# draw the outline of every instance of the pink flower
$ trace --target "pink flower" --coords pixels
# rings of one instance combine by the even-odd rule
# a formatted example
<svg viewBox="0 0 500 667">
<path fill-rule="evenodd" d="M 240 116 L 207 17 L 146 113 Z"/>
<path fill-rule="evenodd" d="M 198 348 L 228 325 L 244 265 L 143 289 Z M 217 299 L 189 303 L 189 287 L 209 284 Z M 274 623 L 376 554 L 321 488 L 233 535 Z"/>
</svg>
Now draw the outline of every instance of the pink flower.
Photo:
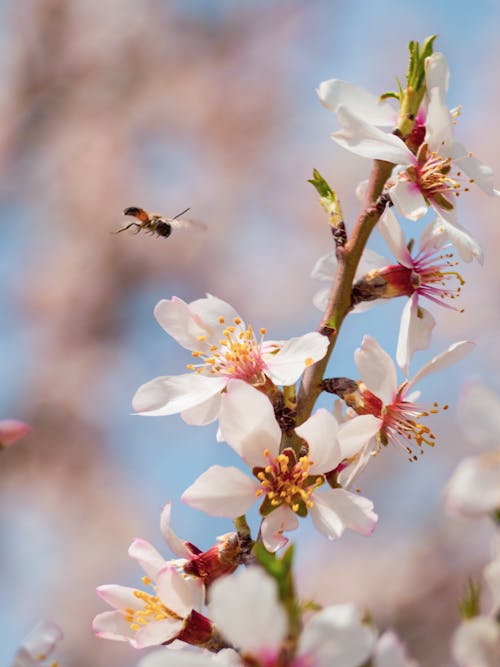
<svg viewBox="0 0 500 667">
<path fill-rule="evenodd" d="M 42 667 L 46 660 L 53 652 L 56 646 L 63 638 L 62 632 L 56 624 L 46 621 L 42 621 L 34 628 L 24 640 L 21 647 L 15 657 L 11 667 Z"/>
<path fill-rule="evenodd" d="M 182 498 L 188 505 L 214 516 L 234 518 L 247 512 L 257 499 L 261 499 L 260 513 L 264 517 L 261 528 L 264 545 L 270 551 L 275 551 L 288 542 L 282 533 L 298 527 L 298 516 L 304 517 L 310 514 L 316 528 L 330 539 L 339 538 L 346 527 L 366 535 L 371 534 L 377 520 L 371 501 L 340 488 L 331 488 L 327 485 L 325 474 L 335 469 L 345 457 L 336 439 L 338 425 L 334 416 L 326 410 L 319 410 L 295 431 L 308 444 L 307 454 L 297 456 L 293 450 L 288 448 L 280 452 L 281 431 L 276 421 L 271 403 L 262 393 L 240 381 L 231 381 L 223 398 L 220 416 L 220 429 L 222 437 L 251 468 L 255 479 L 249 477 L 235 467 L 212 466 L 185 491 Z"/>
<path fill-rule="evenodd" d="M 0 420 L 0 449 L 8 447 L 24 437 L 32 431 L 31 426 L 21 421 L 10 419 Z"/>
<path fill-rule="evenodd" d="M 302 336 L 285 341 L 264 341 L 265 330 L 261 329 L 258 338 L 251 326 L 246 324 L 229 304 L 211 295 L 188 304 L 176 297 L 160 301 L 155 308 L 155 316 L 160 324 L 180 345 L 189 350 L 196 362 L 188 365 L 189 374 L 159 377 L 141 386 L 133 398 L 133 408 L 142 415 L 168 415 L 180 413 L 184 420 L 192 424 L 206 424 L 217 418 L 221 394 L 231 379 L 239 379 L 256 386 L 263 386 L 269 382 L 284 385 L 294 384 L 306 368 L 320 359 L 327 353 L 328 339 L 315 331 Z"/>
</svg>

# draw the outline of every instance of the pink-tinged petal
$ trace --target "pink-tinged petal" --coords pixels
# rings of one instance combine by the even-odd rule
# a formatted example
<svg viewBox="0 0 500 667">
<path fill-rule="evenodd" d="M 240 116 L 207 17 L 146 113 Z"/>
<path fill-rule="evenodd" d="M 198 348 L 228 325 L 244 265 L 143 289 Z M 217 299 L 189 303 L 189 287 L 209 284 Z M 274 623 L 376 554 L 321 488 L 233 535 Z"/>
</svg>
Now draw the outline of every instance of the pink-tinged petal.
<svg viewBox="0 0 500 667">
<path fill-rule="evenodd" d="M 96 590 L 97 594 L 111 606 L 118 610 L 124 612 L 127 608 L 138 609 L 143 608 L 143 602 L 136 597 L 135 593 L 136 589 L 119 585 L 101 585 Z"/>
<path fill-rule="evenodd" d="M 135 639 L 133 646 L 139 649 L 160 645 L 175 638 L 183 628 L 183 621 L 168 618 L 157 621 L 149 622 L 136 632 Z"/>
<path fill-rule="evenodd" d="M 167 503 L 162 510 L 160 518 L 160 528 L 163 538 L 173 554 L 179 558 L 184 558 L 189 559 L 192 554 L 188 547 L 185 544 L 174 532 L 170 527 L 171 515 L 171 503 Z"/>
<path fill-rule="evenodd" d="M 210 344 L 209 342 L 202 342 L 199 338 L 207 335 L 207 331 L 198 318 L 195 317 L 189 305 L 177 297 L 167 300 L 161 300 L 155 307 L 154 314 L 158 322 L 167 333 L 175 339 L 177 343 L 186 349 L 191 350 L 207 350 Z"/>
<path fill-rule="evenodd" d="M 200 611 L 204 598 L 204 587 L 202 581 L 197 578 L 186 578 L 180 574 L 174 566 L 167 565 L 159 571 L 157 582 L 157 592 L 158 596 L 162 602 L 168 608 L 184 618 L 188 616 L 193 609 Z"/>
<path fill-rule="evenodd" d="M 358 280 L 371 271 L 385 266 L 390 263 L 388 259 L 367 248 L 362 253 L 355 275 L 355 280 Z"/>
<path fill-rule="evenodd" d="M 190 506 L 214 516 L 224 517 L 233 519 L 246 513 L 257 499 L 256 493 L 259 487 L 257 483 L 238 469 L 233 467 L 224 467 L 217 465 L 210 468 L 197 479 L 182 495 L 182 500 Z"/>
<path fill-rule="evenodd" d="M 429 207 L 423 196 L 417 186 L 413 183 L 399 178 L 395 185 L 389 189 L 389 193 L 393 202 L 399 213 L 410 220 L 417 221 L 427 213 Z"/>
<path fill-rule="evenodd" d="M 484 578 L 490 590 L 492 601 L 492 608 L 491 613 L 496 614 L 500 609 L 500 557 L 487 565 L 484 570 Z"/>
<path fill-rule="evenodd" d="M 483 262 L 483 253 L 481 248 L 475 239 L 473 239 L 464 227 L 456 223 L 450 223 L 439 216 L 427 226 L 422 233 L 419 243 L 420 248 L 439 248 L 448 243 L 452 243 L 457 250 L 462 260 L 469 262 L 475 258 L 482 266 Z"/>
<path fill-rule="evenodd" d="M 383 160 L 396 164 L 406 165 L 411 163 L 414 159 L 411 153 L 402 140 L 392 134 L 384 132 L 373 126 L 366 123 L 344 106 L 340 106 L 337 111 L 337 117 L 342 129 L 332 134 L 332 139 L 342 147 L 362 157 Z"/>
<path fill-rule="evenodd" d="M 331 252 L 319 258 L 316 262 L 311 273 L 311 278 L 323 281 L 332 281 L 337 270 L 338 262 L 334 252 Z"/>
<path fill-rule="evenodd" d="M 437 88 L 444 100 L 447 94 L 449 83 L 449 68 L 445 56 L 439 52 L 435 52 L 425 60 L 425 75 L 427 91 Z"/>
<path fill-rule="evenodd" d="M 452 640 L 452 654 L 459 667 L 498 667 L 500 663 L 500 624 L 494 618 L 483 616 L 478 616 L 462 623 L 455 633 Z"/>
<path fill-rule="evenodd" d="M 390 631 L 386 631 L 377 641 L 373 654 L 373 667 L 418 667 L 417 663 L 409 658 L 403 645 L 394 632 Z"/>
<path fill-rule="evenodd" d="M 274 382 L 284 385 L 290 385 L 296 382 L 307 367 L 325 356 L 329 342 L 327 337 L 317 332 L 310 332 L 302 336 L 290 339 L 285 342 L 277 354 L 272 355 L 266 354 L 265 359 L 268 369 L 268 374 Z"/>
<path fill-rule="evenodd" d="M 202 426 L 211 423 L 216 420 L 219 413 L 221 402 L 221 396 L 219 392 L 202 403 L 192 408 L 181 411 L 181 417 L 187 424 L 191 425 Z"/>
<path fill-rule="evenodd" d="M 125 619 L 121 612 L 117 611 L 99 613 L 94 619 L 92 625 L 93 630 L 97 637 L 119 641 L 128 641 L 133 643 L 136 634 L 131 630 L 130 625 Z"/>
<path fill-rule="evenodd" d="M 176 376 L 160 376 L 145 384 L 140 387 L 133 398 L 132 404 L 135 412 L 148 416 L 159 416 L 176 414 L 198 406 L 216 395 L 225 387 L 227 380 L 223 377 L 208 377 L 193 373 Z"/>
<path fill-rule="evenodd" d="M 313 304 L 316 308 L 322 312 L 324 312 L 327 306 L 331 288 L 327 287 L 320 290 L 314 295 L 313 300 Z"/>
<path fill-rule="evenodd" d="M 40 655 L 49 656 L 54 650 L 57 643 L 63 639 L 63 634 L 60 628 L 54 623 L 47 621 L 41 621 L 36 625 L 22 642 L 22 646 L 33 658 L 38 659 Z"/>
<path fill-rule="evenodd" d="M 211 340 L 218 345 L 224 329 L 229 325 L 233 324 L 235 319 L 241 319 L 235 309 L 228 303 L 208 293 L 206 297 L 194 301 L 189 304 L 191 310 L 206 329 Z"/>
<path fill-rule="evenodd" d="M 375 441 L 373 439 L 361 450 L 356 458 L 351 465 L 350 465 L 342 471 L 339 476 L 339 481 L 343 488 L 349 488 L 357 476 L 364 470 L 372 456 L 373 446 Z"/>
<path fill-rule="evenodd" d="M 351 604 L 329 606 L 314 615 L 303 631 L 299 641 L 299 656 L 306 658 L 311 657 L 314 667 L 332 667 L 337 665 L 343 667 L 358 667 L 368 659 L 376 640 L 376 632 L 372 627 L 364 623 L 361 612 Z"/>
<path fill-rule="evenodd" d="M 460 462 L 449 481 L 445 489 L 445 501 L 447 508 L 451 513 L 464 515 L 470 517 L 478 517 L 489 514 L 500 509 L 500 450 L 495 452 L 489 452 L 476 457 L 469 457 Z"/>
<path fill-rule="evenodd" d="M 212 654 L 200 653 L 195 653 L 194 651 L 180 650 L 174 650 L 170 648 L 163 649 L 151 652 L 139 661 L 138 667 L 214 667 L 214 661 Z"/>
<path fill-rule="evenodd" d="M 288 626 L 287 617 L 283 607 L 279 602 L 276 582 L 259 567 L 250 567 L 230 576 L 217 580 L 210 589 L 210 616 L 223 636 L 233 645 L 243 652 L 255 656 L 264 655 L 269 656 L 277 654 L 286 635 Z"/>
<path fill-rule="evenodd" d="M 343 458 L 337 440 L 338 423 L 333 414 L 325 409 L 319 409 L 305 422 L 296 429 L 296 433 L 308 443 L 309 447 L 308 456 L 312 464 L 309 470 L 311 474 L 326 473 L 336 468 Z"/>
<path fill-rule="evenodd" d="M 8 447 L 27 435 L 32 431 L 32 427 L 22 421 L 11 419 L 6 419 L 4 420 L 0 420 L 0 449 Z"/>
<path fill-rule="evenodd" d="M 471 444 L 479 448 L 497 448 L 500 441 L 500 396 L 482 382 L 475 382 L 469 384 L 464 390 L 460 398 L 457 412 L 459 417 L 460 424 Z"/>
<path fill-rule="evenodd" d="M 350 458 L 355 455 L 362 449 L 367 446 L 381 428 L 382 421 L 373 415 L 369 414 L 357 416 L 340 426 L 337 436 L 343 458 Z"/>
<path fill-rule="evenodd" d="M 485 193 L 492 196 L 498 196 L 500 193 L 494 188 L 493 177 L 493 170 L 466 151 L 465 147 L 459 143 L 454 143 L 451 153 L 451 156 L 455 165 L 460 169 Z"/>
<path fill-rule="evenodd" d="M 409 268 L 413 268 L 413 263 L 410 252 L 408 250 L 405 238 L 402 230 L 396 217 L 390 208 L 387 206 L 378 224 L 378 228 L 383 237 L 397 261 L 404 266 Z"/>
<path fill-rule="evenodd" d="M 142 539 L 135 539 L 130 546 L 128 551 L 128 555 L 139 563 L 139 564 L 149 577 L 154 581 L 159 571 L 166 563 L 165 559 L 161 555 L 150 543 Z"/>
<path fill-rule="evenodd" d="M 399 334 L 397 346 L 396 359 L 398 364 L 404 371 L 406 376 L 408 376 L 410 363 L 414 353 L 419 350 L 427 349 L 430 344 L 433 329 L 436 323 L 435 319 L 429 311 L 419 305 L 418 294 L 414 293 L 407 301 L 402 312 Z"/>
<path fill-rule="evenodd" d="M 340 106 L 346 107 L 365 122 L 378 126 L 394 127 L 397 122 L 397 113 L 390 103 L 383 101 L 377 96 L 357 85 L 343 80 L 331 79 L 321 83 L 317 90 L 318 97 L 323 105 L 332 112 L 336 112 Z"/>
<path fill-rule="evenodd" d="M 355 362 L 362 380 L 370 391 L 380 398 L 385 405 L 390 404 L 397 389 L 397 379 L 395 366 L 391 358 L 381 347 L 373 337 L 365 335 L 360 348 L 355 351 Z"/>
<path fill-rule="evenodd" d="M 228 384 L 227 391 L 222 398 L 222 402 L 219 419 L 219 424 L 222 437 L 243 459 L 250 467 L 266 465 L 267 461 L 263 456 L 264 449 L 268 449 L 272 457 L 278 455 L 281 438 L 281 431 L 275 417 L 272 405 L 268 397 L 250 385 L 240 380 L 233 380 Z"/>
<path fill-rule="evenodd" d="M 310 515 L 317 530 L 331 540 L 341 537 L 346 527 L 366 536 L 372 534 L 379 516 L 373 510 L 373 503 L 368 499 L 339 488 L 319 492 L 314 494 L 314 505 L 310 510 Z"/>
<path fill-rule="evenodd" d="M 424 365 L 408 384 L 406 388 L 406 393 L 415 384 L 424 377 L 435 372 L 443 370 L 457 362 L 471 352 L 475 345 L 472 341 L 459 341 L 449 346 L 448 349 L 432 358 L 431 361 Z"/>
<path fill-rule="evenodd" d="M 294 530 L 298 527 L 298 521 L 297 517 L 287 505 L 282 505 L 264 518 L 261 525 L 261 533 L 264 546 L 269 552 L 274 553 L 288 543 L 288 539 L 283 534 L 282 532 Z"/>
<path fill-rule="evenodd" d="M 452 119 L 447 106 L 440 90 L 436 87 L 428 92 L 429 101 L 427 110 L 426 129 L 425 141 L 427 142 L 429 149 L 444 158 L 449 157 L 454 143 Z"/>
</svg>

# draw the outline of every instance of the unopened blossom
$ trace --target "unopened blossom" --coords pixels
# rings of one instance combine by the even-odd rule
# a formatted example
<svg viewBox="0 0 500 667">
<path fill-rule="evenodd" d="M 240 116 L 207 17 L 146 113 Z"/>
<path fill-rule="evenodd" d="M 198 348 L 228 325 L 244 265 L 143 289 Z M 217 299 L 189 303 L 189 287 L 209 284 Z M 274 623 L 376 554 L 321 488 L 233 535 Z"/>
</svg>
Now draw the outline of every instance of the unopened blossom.
<svg viewBox="0 0 500 667">
<path fill-rule="evenodd" d="M 158 377 L 140 387 L 133 398 L 134 411 L 144 415 L 168 415 L 180 413 L 184 420 L 192 424 L 206 424 L 217 418 L 221 394 L 231 379 L 239 379 L 255 386 L 263 386 L 270 382 L 280 385 L 290 385 L 296 382 L 306 368 L 323 357 L 327 351 L 328 339 L 317 332 L 313 332 L 285 341 L 265 341 L 265 328 L 256 333 L 251 325 L 247 325 L 229 304 L 211 295 L 188 304 L 176 297 L 160 301 L 155 308 L 154 313 L 160 325 L 183 347 L 191 351 L 193 362 L 188 365 L 189 373 L 183 375 Z"/>
<path fill-rule="evenodd" d="M 141 661 L 140 667 L 207 667 L 214 664 L 237 665 L 252 665 L 263 667 L 358 667 L 368 659 L 375 643 L 376 634 L 373 628 L 363 622 L 360 612 L 352 605 L 335 605 L 328 607 L 313 615 L 306 625 L 300 637 L 296 651 L 292 652 L 286 643 L 288 629 L 287 616 L 278 598 L 276 583 L 259 568 L 250 567 L 230 577 L 218 580 L 213 586 L 208 614 L 226 640 L 238 650 L 239 656 L 233 652 L 228 653 L 219 660 L 208 655 L 194 655 L 191 663 L 184 652 L 163 650 L 152 653 Z"/>
<path fill-rule="evenodd" d="M 492 617 L 480 615 L 464 621 L 456 631 L 452 640 L 452 654 L 458 667 L 498 667 L 500 663 L 500 623 Z"/>
<path fill-rule="evenodd" d="M 47 621 L 41 621 L 29 634 L 23 641 L 21 646 L 15 656 L 11 667 L 49 667 L 57 663 L 47 663 L 48 658 L 52 655 L 58 643 L 62 640 L 63 636 L 61 629 L 54 623 Z"/>
<path fill-rule="evenodd" d="M 281 433 L 271 403 L 261 392 L 240 381 L 231 381 L 223 398 L 219 422 L 222 439 L 228 443 L 253 471 L 254 480 L 235 467 L 213 466 L 200 476 L 181 496 L 186 503 L 211 515 L 232 518 L 245 514 L 256 501 L 261 500 L 260 512 L 263 517 L 261 532 L 264 544 L 269 551 L 275 551 L 288 542 L 282 533 L 298 527 L 298 518 L 310 515 L 316 528 L 330 539 L 340 537 L 346 527 L 369 536 L 378 520 L 371 501 L 340 488 L 329 488 L 325 475 L 336 468 L 346 458 L 336 439 L 338 425 L 334 416 L 326 410 L 319 410 L 295 431 L 307 442 L 308 453 L 298 456 L 290 447 L 280 452 Z"/>
<path fill-rule="evenodd" d="M 32 430 L 31 426 L 22 421 L 11 419 L 0 420 L 0 449 L 8 447 L 29 434 Z"/>
<path fill-rule="evenodd" d="M 449 70 L 443 54 L 435 53 L 426 60 L 426 93 L 425 106 L 419 111 L 415 135 L 409 137 L 406 143 L 392 132 L 384 132 L 380 127 L 395 127 L 394 113 L 389 103 L 375 104 L 374 96 L 351 85 L 333 80 L 321 83 L 318 93 L 323 104 L 336 113 L 342 129 L 333 133 L 332 138 L 341 146 L 354 153 L 367 158 L 388 161 L 399 167 L 389 189 L 391 199 L 403 216 L 416 221 L 432 206 L 448 223 L 455 223 L 455 199 L 458 194 L 469 189 L 470 184 L 474 183 L 490 196 L 498 194 L 493 185 L 493 172 L 454 140 L 453 123 L 454 119 L 445 102 L 449 78 Z"/>
<path fill-rule="evenodd" d="M 415 402 L 414 386 L 419 380 L 436 371 L 445 369 L 465 356 L 474 346 L 473 342 L 463 341 L 452 344 L 447 350 L 436 356 L 421 368 L 413 378 L 398 385 L 396 368 L 391 358 L 371 336 L 364 336 L 361 347 L 355 351 L 355 361 L 361 379 L 355 391 L 343 396 L 345 402 L 359 414 L 343 425 L 338 434 L 340 445 L 346 454 L 351 450 L 355 461 L 354 472 L 357 473 L 367 462 L 373 451 L 377 452 L 381 445 L 392 444 L 402 448 L 409 456 L 410 460 L 416 459 L 415 447 L 420 453 L 424 445 L 434 446 L 435 437 L 430 428 L 420 420 L 438 411 L 436 403 L 430 408 Z"/>
</svg>

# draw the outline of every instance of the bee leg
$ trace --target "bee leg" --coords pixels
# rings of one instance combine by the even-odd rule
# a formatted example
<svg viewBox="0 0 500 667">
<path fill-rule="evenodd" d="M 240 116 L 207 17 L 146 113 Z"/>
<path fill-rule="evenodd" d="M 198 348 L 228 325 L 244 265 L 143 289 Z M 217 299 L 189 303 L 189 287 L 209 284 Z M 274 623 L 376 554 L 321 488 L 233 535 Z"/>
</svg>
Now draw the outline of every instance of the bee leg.
<svg viewBox="0 0 500 667">
<path fill-rule="evenodd" d="M 115 232 L 111 232 L 114 234 L 118 234 L 119 233 L 127 230 L 133 226 L 137 227 L 137 231 L 136 229 L 135 234 L 136 232 L 137 234 L 140 229 L 140 225 L 134 222 L 133 222 L 128 225 L 120 229 Z"/>
</svg>

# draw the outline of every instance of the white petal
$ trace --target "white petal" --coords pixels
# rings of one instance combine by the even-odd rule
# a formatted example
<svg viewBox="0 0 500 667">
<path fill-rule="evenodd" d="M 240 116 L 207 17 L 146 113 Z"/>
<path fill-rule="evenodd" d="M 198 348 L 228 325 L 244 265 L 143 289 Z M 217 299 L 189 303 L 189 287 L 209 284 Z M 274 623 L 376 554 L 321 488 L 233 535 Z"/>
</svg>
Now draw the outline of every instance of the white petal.
<svg viewBox="0 0 500 667">
<path fill-rule="evenodd" d="M 381 268 L 390 263 L 388 259 L 366 247 L 361 256 L 355 275 L 355 281 L 360 279 L 366 274 L 375 269 Z"/>
<path fill-rule="evenodd" d="M 492 597 L 492 614 L 496 614 L 500 609 L 500 558 L 498 558 L 486 566 L 484 570 L 484 578 L 490 589 Z"/>
<path fill-rule="evenodd" d="M 279 603 L 277 586 L 274 580 L 257 567 L 250 567 L 230 576 L 217 580 L 210 589 L 210 616 L 226 639 L 236 647 L 251 655 L 268 654 L 272 655 L 278 652 L 287 632 L 287 618 L 283 606 Z"/>
<path fill-rule="evenodd" d="M 163 648 L 163 649 L 151 652 L 139 661 L 138 667 L 213 667 L 214 663 L 210 654 L 203 653 L 196 653 L 193 651 L 174 650 L 169 648 Z"/>
<path fill-rule="evenodd" d="M 440 248 L 446 243 L 451 242 L 457 250 L 460 256 L 464 261 L 469 262 L 474 258 L 482 265 L 483 263 L 483 253 L 481 248 L 477 242 L 473 239 L 464 227 L 456 223 L 450 223 L 439 216 L 423 230 L 419 243 L 420 247 L 429 247 Z"/>
<path fill-rule="evenodd" d="M 469 457 L 460 462 L 449 481 L 445 490 L 445 502 L 449 511 L 471 517 L 476 517 L 491 513 L 500 509 L 500 450 L 495 452 L 489 452 L 476 457 Z"/>
<path fill-rule="evenodd" d="M 488 195 L 498 195 L 498 192 L 495 190 L 493 180 L 493 170 L 488 166 L 479 161 L 477 158 L 469 154 L 461 143 L 455 143 L 452 149 L 452 155 L 453 161 L 457 167 L 465 172 L 470 179 L 473 179 L 474 184 L 476 185 Z"/>
<path fill-rule="evenodd" d="M 256 500 L 256 492 L 259 485 L 238 469 L 233 467 L 224 467 L 217 465 L 211 467 L 196 480 L 182 495 L 182 500 L 192 507 L 203 511 L 213 516 L 232 518 L 245 514 Z"/>
<path fill-rule="evenodd" d="M 175 566 L 167 565 L 159 571 L 157 582 L 157 593 L 162 603 L 181 617 L 186 618 L 194 608 L 197 612 L 201 609 L 204 598 L 204 586 L 201 580 L 197 578 L 187 578 L 181 575 Z"/>
<path fill-rule="evenodd" d="M 176 376 L 160 376 L 141 386 L 137 391 L 132 402 L 134 410 L 142 415 L 153 416 L 172 415 L 200 405 L 221 391 L 228 381 L 223 377 L 208 377 L 193 373 Z"/>
<path fill-rule="evenodd" d="M 181 299 L 174 297 L 170 300 L 161 300 L 156 306 L 154 310 L 154 314 L 158 322 L 166 332 L 170 335 L 183 347 L 188 350 L 203 349 L 208 349 L 209 343 L 204 343 L 199 341 L 199 336 L 207 336 L 207 330 L 197 318 L 195 318 L 190 306 Z"/>
<path fill-rule="evenodd" d="M 500 625 L 493 618 L 482 616 L 478 616 L 463 623 L 454 634 L 452 645 L 452 652 L 455 659 L 460 667 L 497 667 L 500 663 Z"/>
<path fill-rule="evenodd" d="M 136 633 L 135 640 L 135 646 L 140 649 L 149 647 L 159 645 L 176 637 L 183 628 L 183 621 L 168 618 L 157 621 L 151 621 L 144 626 Z"/>
<path fill-rule="evenodd" d="M 360 348 L 355 351 L 355 361 L 362 380 L 370 391 L 380 398 L 385 405 L 391 403 L 397 388 L 397 384 L 396 369 L 391 358 L 381 347 L 373 337 L 365 335 Z"/>
<path fill-rule="evenodd" d="M 438 87 L 428 91 L 428 96 L 429 100 L 427 110 L 425 142 L 426 141 L 430 150 L 437 153 L 445 158 L 449 157 L 451 151 L 454 143 L 452 120 L 444 97 Z"/>
<path fill-rule="evenodd" d="M 403 232 L 396 217 L 389 206 L 386 208 L 378 224 L 378 228 L 383 237 L 397 261 L 404 266 L 410 268 L 414 267 L 410 252 L 408 250 Z"/>
<path fill-rule="evenodd" d="M 460 424 L 470 442 L 476 447 L 491 448 L 497 448 L 500 441 L 500 396 L 482 382 L 475 382 L 468 385 L 463 392 L 459 402 L 458 411 Z"/>
<path fill-rule="evenodd" d="M 342 458 L 350 458 L 356 454 L 372 440 L 380 429 L 382 423 L 380 419 L 370 414 L 358 416 L 340 426 L 337 438 L 340 445 Z"/>
<path fill-rule="evenodd" d="M 139 609 L 143 607 L 143 602 L 136 597 L 135 594 L 136 589 L 119 585 L 100 585 L 96 590 L 97 594 L 111 606 L 123 612 L 126 608 Z"/>
<path fill-rule="evenodd" d="M 290 385 L 296 382 L 307 367 L 325 356 L 329 342 L 327 337 L 317 332 L 310 332 L 302 336 L 287 340 L 276 355 L 265 354 L 265 360 L 269 371 L 269 375 L 274 382 L 283 385 Z"/>
<path fill-rule="evenodd" d="M 449 346 L 448 349 L 432 358 L 431 361 L 424 365 L 408 384 L 406 388 L 406 393 L 416 383 L 424 377 L 437 371 L 443 370 L 448 367 L 457 362 L 470 353 L 475 346 L 474 342 L 468 341 L 460 341 Z"/>
<path fill-rule="evenodd" d="M 392 201 L 400 214 L 411 220 L 416 221 L 425 215 L 429 207 L 419 189 L 418 186 L 413 183 L 400 178 L 393 187 L 388 190 Z"/>
<path fill-rule="evenodd" d="M 219 392 L 202 403 L 192 408 L 181 411 L 181 417 L 187 424 L 200 426 L 209 424 L 216 420 L 220 409 L 221 397 Z"/>
<path fill-rule="evenodd" d="M 47 621 L 42 621 L 37 624 L 25 638 L 22 643 L 22 647 L 27 650 L 30 655 L 37 659 L 39 655 L 49 656 L 53 651 L 57 643 L 62 640 L 63 636 L 61 629 L 54 623 Z M 16 667 L 15 664 L 11 667 Z"/>
<path fill-rule="evenodd" d="M 373 510 L 373 503 L 368 499 L 341 489 L 337 488 L 319 492 L 314 494 L 314 505 L 310 510 L 311 517 L 316 528 L 331 540 L 341 536 L 345 528 L 349 528 L 364 535 L 370 535 L 374 530 L 378 517 Z"/>
<path fill-rule="evenodd" d="M 373 126 L 366 123 L 344 106 L 340 106 L 337 111 L 337 116 L 342 129 L 332 134 L 332 139 L 342 147 L 358 155 L 372 159 L 384 160 L 396 164 L 408 165 L 412 162 L 413 156 L 402 140 L 392 134 L 384 132 Z"/>
<path fill-rule="evenodd" d="M 307 625 L 299 640 L 299 655 L 304 656 L 314 656 L 314 667 L 358 667 L 368 659 L 376 639 L 376 633 L 370 626 L 363 624 L 360 611 L 350 604 L 343 605 L 332 605 L 315 614 Z"/>
<path fill-rule="evenodd" d="M 278 456 L 281 439 L 281 430 L 275 418 L 273 407 L 268 397 L 247 383 L 237 380 L 233 380 L 228 384 L 227 391 L 223 396 L 219 420 L 219 424 L 222 437 L 245 461 L 251 467 L 264 465 L 263 451 L 267 448 L 272 456 Z"/>
<path fill-rule="evenodd" d="M 374 439 L 361 450 L 355 460 L 339 474 L 339 481 L 344 488 L 349 488 L 357 476 L 364 470 L 371 458 L 373 449 L 375 443 Z"/>
<path fill-rule="evenodd" d="M 313 300 L 313 304 L 316 308 L 322 312 L 324 312 L 327 306 L 330 293 L 331 289 L 329 286 L 328 288 L 324 288 L 315 293 Z"/>
<path fill-rule="evenodd" d="M 398 364 L 404 371 L 406 376 L 408 376 L 410 363 L 414 353 L 418 350 L 426 349 L 429 347 L 433 329 L 436 323 L 434 318 L 431 313 L 424 308 L 419 306 L 419 301 L 418 294 L 414 293 L 407 301 L 403 309 L 400 326 L 397 348 L 396 359 Z"/>
<path fill-rule="evenodd" d="M 121 612 L 117 611 L 99 613 L 94 619 L 92 625 L 93 630 L 96 635 L 101 638 L 120 641 L 129 641 L 134 644 L 135 634 L 131 629 L 130 624 L 125 619 Z"/>
<path fill-rule="evenodd" d="M 318 97 L 323 105 L 331 111 L 336 112 L 340 106 L 345 106 L 364 121 L 371 124 L 381 126 L 394 127 L 397 122 L 397 113 L 388 101 L 381 101 L 379 97 L 369 92 L 365 89 L 355 84 L 342 80 L 332 79 L 322 82 L 317 90 Z"/>
<path fill-rule="evenodd" d="M 313 474 L 329 472 L 338 466 L 342 459 L 340 448 L 337 439 L 338 424 L 333 414 L 325 409 L 319 409 L 305 422 L 300 427 L 296 428 L 296 432 L 300 437 L 305 439 L 309 446 L 308 456 L 313 463 L 310 468 L 310 473 Z"/>
<path fill-rule="evenodd" d="M 338 264 L 336 256 L 334 252 L 331 252 L 319 258 L 316 262 L 311 273 L 312 278 L 323 281 L 333 281 Z"/>
<path fill-rule="evenodd" d="M 261 525 L 261 533 L 264 546 L 269 552 L 273 553 L 287 544 L 288 539 L 283 536 L 283 532 L 294 530 L 298 527 L 298 520 L 296 516 L 287 505 L 282 505 L 264 518 Z"/>
<path fill-rule="evenodd" d="M 373 655 L 373 667 L 418 667 L 416 662 L 408 658 L 405 648 L 393 631 L 386 631 L 377 641 Z"/>
<path fill-rule="evenodd" d="M 138 562 L 139 564 L 149 577 L 154 581 L 159 571 L 166 563 L 165 559 L 160 554 L 150 543 L 142 539 L 135 539 L 130 546 L 128 552 L 129 556 Z"/>
<path fill-rule="evenodd" d="M 170 526 L 171 514 L 171 503 L 167 503 L 163 509 L 160 518 L 160 528 L 163 538 L 173 554 L 179 558 L 184 558 L 189 559 L 191 555 L 191 552 L 181 539 L 174 533 Z"/>
<path fill-rule="evenodd" d="M 217 345 L 223 330 L 229 325 L 233 324 L 235 319 L 241 319 L 236 310 L 228 303 L 208 293 L 206 297 L 194 301 L 189 304 L 191 310 L 200 320 L 207 329 L 214 337 Z M 220 318 L 224 319 L 223 323 L 220 322 Z"/>
</svg>

